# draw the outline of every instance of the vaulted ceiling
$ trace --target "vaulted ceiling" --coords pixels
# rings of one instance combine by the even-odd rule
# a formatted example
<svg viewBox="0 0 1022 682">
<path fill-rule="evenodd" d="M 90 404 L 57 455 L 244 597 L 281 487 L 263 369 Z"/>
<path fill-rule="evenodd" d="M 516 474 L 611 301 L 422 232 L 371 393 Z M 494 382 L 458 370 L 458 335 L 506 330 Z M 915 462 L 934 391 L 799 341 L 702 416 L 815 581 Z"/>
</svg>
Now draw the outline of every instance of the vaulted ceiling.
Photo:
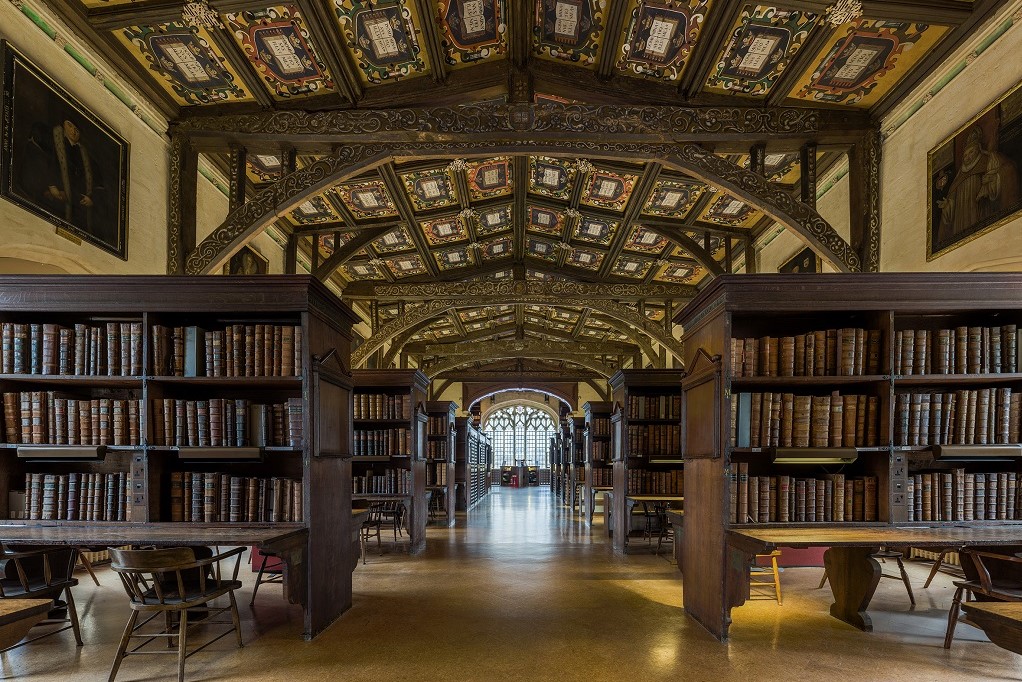
<svg viewBox="0 0 1022 682">
<path fill-rule="evenodd" d="M 794 107 L 855 112 L 877 120 L 1003 4 L 1003 0 L 868 1 L 792 0 L 765 5 L 735 0 L 308 0 L 272 5 L 254 0 L 46 0 L 172 120 L 297 110 L 416 109 L 474 103 L 618 104 L 705 107 Z M 400 158 L 325 190 L 279 218 L 277 224 L 314 275 L 334 282 L 378 329 L 425 303 L 374 300 L 375 285 L 515 280 L 640 285 L 697 285 L 716 274 L 734 271 L 747 246 L 774 221 L 728 192 L 647 160 L 619 161 L 512 153 L 465 158 Z M 439 363 L 458 344 L 513 341 L 534 350 L 589 342 L 586 360 L 533 355 L 527 370 L 595 375 L 650 356 L 650 344 L 639 330 L 583 305 L 494 304 L 451 308 L 403 332 L 401 351 L 423 366 Z M 805 148 L 771 143 L 746 153 L 757 141 L 733 140 L 711 150 L 741 167 L 751 168 L 750 152 L 761 155 L 757 172 L 798 200 L 816 185 L 802 183 Z M 209 163 L 243 178 L 242 199 L 280 180 L 291 167 L 307 167 L 320 158 L 305 149 L 294 160 L 284 143 L 241 156 L 244 170 L 229 152 L 203 151 Z M 847 158 L 849 147 L 824 141 L 812 149 L 812 179 Z M 626 303 L 636 316 L 670 329 L 670 304 L 654 298 Z M 474 362 L 475 371 L 524 370 L 521 358 Z"/>
</svg>

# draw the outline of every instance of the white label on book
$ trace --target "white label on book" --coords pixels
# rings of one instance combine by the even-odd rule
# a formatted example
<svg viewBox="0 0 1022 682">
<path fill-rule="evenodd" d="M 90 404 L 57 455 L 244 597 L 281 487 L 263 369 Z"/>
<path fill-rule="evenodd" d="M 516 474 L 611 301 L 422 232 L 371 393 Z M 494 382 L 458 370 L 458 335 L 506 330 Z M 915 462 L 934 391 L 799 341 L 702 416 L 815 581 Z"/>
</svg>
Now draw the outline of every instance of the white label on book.
<svg viewBox="0 0 1022 682">
<path fill-rule="evenodd" d="M 375 192 L 370 190 L 354 192 L 353 197 L 359 204 L 365 208 L 379 208 L 380 203 Z"/>
<path fill-rule="evenodd" d="M 832 77 L 836 80 L 854 80 L 859 77 L 872 62 L 880 51 L 880 47 L 868 46 L 861 46 L 855 48 L 852 53 L 846 60 L 844 64 Z"/>
<path fill-rule="evenodd" d="M 420 181 L 419 185 L 424 196 L 428 199 L 434 199 L 443 195 L 441 184 L 441 182 L 435 179 L 425 179 Z"/>
<path fill-rule="evenodd" d="M 675 190 L 666 190 L 660 203 L 661 207 L 668 208 L 676 208 L 684 195 L 682 192 Z"/>
<path fill-rule="evenodd" d="M 556 187 L 559 185 L 561 178 L 561 173 L 557 168 L 544 167 L 540 177 L 540 183 L 550 187 Z"/>
<path fill-rule="evenodd" d="M 301 59 L 296 53 L 294 47 L 286 35 L 273 35 L 265 38 L 265 44 L 272 54 L 274 59 L 283 73 L 290 75 L 305 72 L 305 66 Z"/>
<path fill-rule="evenodd" d="M 577 37 L 577 30 L 579 18 L 579 7 L 574 4 L 566 2 L 557 2 L 555 8 L 555 18 L 554 33 L 559 36 L 569 37 L 573 39 Z"/>
<path fill-rule="evenodd" d="M 162 46 L 167 55 L 171 58 L 180 74 L 190 82 L 203 82 L 211 80 L 209 74 L 184 42 L 178 41 L 164 43 Z"/>
<path fill-rule="evenodd" d="M 742 71 L 756 73 L 760 71 L 768 59 L 778 41 L 776 37 L 758 36 L 751 43 L 746 54 L 741 61 L 738 68 Z"/>
<path fill-rule="evenodd" d="M 655 17 L 651 24 L 644 52 L 648 56 L 661 59 L 665 57 L 667 53 L 678 22 L 666 20 L 659 17 Z"/>
<path fill-rule="evenodd" d="M 484 32 L 486 28 L 486 21 L 484 11 L 484 4 L 482 0 L 464 0 L 461 5 L 461 16 L 464 32 L 468 35 L 476 35 Z"/>
</svg>

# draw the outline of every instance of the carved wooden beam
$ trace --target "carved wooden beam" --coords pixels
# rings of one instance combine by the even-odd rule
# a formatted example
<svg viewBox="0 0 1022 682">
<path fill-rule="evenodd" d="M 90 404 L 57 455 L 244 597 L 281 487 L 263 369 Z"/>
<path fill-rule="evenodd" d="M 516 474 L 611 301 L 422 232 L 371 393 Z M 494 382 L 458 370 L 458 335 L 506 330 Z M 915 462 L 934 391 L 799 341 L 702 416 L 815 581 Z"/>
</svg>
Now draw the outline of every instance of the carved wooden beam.
<svg viewBox="0 0 1022 682">
<path fill-rule="evenodd" d="M 639 350 L 635 345 L 626 343 L 601 341 L 595 342 L 587 341 L 581 342 L 528 339 L 503 339 L 465 342 L 425 344 L 417 351 L 419 355 L 452 358 L 464 356 L 475 356 L 490 351 L 494 357 L 533 357 L 535 353 L 555 352 L 559 354 L 567 354 L 574 353 L 591 356 L 610 356 L 622 354 L 631 354 Z"/>
<path fill-rule="evenodd" d="M 149 0 L 144 1 L 125 3 L 87 9 L 87 21 L 98 30 L 109 31 L 131 26 L 163 24 L 182 20 L 182 10 L 189 0 Z M 265 9 L 267 3 L 251 0 L 214 0 L 211 5 L 219 13 L 233 13 L 248 10 L 256 11 Z"/>
<path fill-rule="evenodd" d="M 807 143 L 800 148 L 800 198 L 802 202 L 816 209 L 817 193 L 817 145 L 813 143 Z"/>
<path fill-rule="evenodd" d="M 724 274 L 724 270 L 718 262 L 714 259 L 712 254 L 689 236 L 679 231 L 669 230 L 663 227 L 651 227 L 656 231 L 691 254 L 696 261 L 705 268 L 711 278 L 719 275 Z"/>
<path fill-rule="evenodd" d="M 589 284 L 574 282 L 560 282 L 530 281 L 520 282 L 506 281 L 460 282 L 409 284 L 402 283 L 390 285 L 365 281 L 349 283 L 342 294 L 346 298 L 385 301 L 422 301 L 443 300 L 469 303 L 471 305 L 483 306 L 496 304 L 498 298 L 509 295 L 542 298 L 555 301 L 558 296 L 564 294 L 583 297 L 590 300 L 627 301 L 691 298 L 697 294 L 697 288 L 691 285 L 659 283 L 649 285 L 629 284 Z"/>
<path fill-rule="evenodd" d="M 442 40 L 437 15 L 435 0 L 415 0 L 415 4 L 423 24 L 422 37 L 425 44 L 425 53 L 433 81 L 442 85 L 446 80 L 447 72 L 444 53 L 441 44 Z"/>
<path fill-rule="evenodd" d="M 321 154 L 340 143 L 404 143 L 453 142 L 468 143 L 499 138 L 508 142 L 534 143 L 544 140 L 652 143 L 712 142 L 718 145 L 728 142 L 738 143 L 738 150 L 747 152 L 749 140 L 790 140 L 795 147 L 808 139 L 851 144 L 871 125 L 867 113 L 856 110 L 822 110 L 794 107 L 769 108 L 721 106 L 692 107 L 624 105 L 517 104 L 471 104 L 422 108 L 332 110 L 317 112 L 265 112 L 219 116 L 204 116 L 199 112 L 177 122 L 176 126 L 193 137 L 200 148 L 205 144 L 224 148 L 233 140 L 252 150 L 273 143 L 290 142 L 306 153 Z"/>
<path fill-rule="evenodd" d="M 334 251 L 313 273 L 317 278 L 324 280 L 330 276 L 334 271 L 353 257 L 360 251 L 376 239 L 386 234 L 394 228 L 396 224 L 392 224 L 361 231 L 353 237 L 350 241 Z"/>
<path fill-rule="evenodd" d="M 609 79 L 614 73 L 615 63 L 619 55 L 618 42 L 623 31 L 627 15 L 628 3 L 624 2 L 610 3 L 605 23 L 604 36 L 604 46 L 601 51 L 597 68 L 597 73 L 600 78 Z"/>
<path fill-rule="evenodd" d="M 515 261 L 520 262 L 525 258 L 527 214 L 526 205 L 528 183 L 528 159 L 523 156 L 516 156 L 512 161 L 514 196 L 512 215 L 513 237 L 512 256 Z"/>
<path fill-rule="evenodd" d="M 882 19 L 891 21 L 949 25 L 959 25 L 968 20 L 972 12 L 968 4 L 953 0 L 862 0 L 862 16 L 872 19 Z M 827 13 L 828 8 L 834 5 L 834 0 L 786 0 L 782 4 L 787 9 L 797 9 L 823 15 Z"/>
<path fill-rule="evenodd" d="M 562 361 L 594 371 L 606 380 L 615 373 L 616 369 L 586 356 L 579 355 L 568 350 L 559 352 L 552 350 L 547 352 L 533 352 L 528 355 L 496 353 L 485 351 L 472 355 L 463 355 L 438 362 L 420 368 L 430 378 L 437 378 L 445 373 L 477 362 L 518 358 L 557 360 Z"/>
<path fill-rule="evenodd" d="M 341 100 L 354 104 L 363 96 L 363 88 L 357 69 L 343 43 L 337 20 L 333 13 L 333 3 L 316 2 L 315 0 L 297 0 L 298 6 L 309 30 L 318 54 L 325 62 L 336 86 Z"/>
<path fill-rule="evenodd" d="M 499 382 L 509 389 L 533 386 L 538 382 L 572 382 L 583 381 L 606 382 L 600 373 L 583 369 L 561 369 L 552 367 L 548 369 L 510 369 L 504 368 L 489 370 L 484 366 L 471 369 L 456 368 L 432 378 L 435 380 L 444 379 L 461 382 Z"/>
<path fill-rule="evenodd" d="M 726 0 L 722 3 L 717 3 L 708 14 L 706 22 L 702 28 L 693 52 L 688 58 L 688 63 L 679 85 L 679 90 L 690 98 L 698 96 L 717 61 L 718 55 L 726 41 L 728 33 L 745 3 L 739 0 Z"/>
</svg>

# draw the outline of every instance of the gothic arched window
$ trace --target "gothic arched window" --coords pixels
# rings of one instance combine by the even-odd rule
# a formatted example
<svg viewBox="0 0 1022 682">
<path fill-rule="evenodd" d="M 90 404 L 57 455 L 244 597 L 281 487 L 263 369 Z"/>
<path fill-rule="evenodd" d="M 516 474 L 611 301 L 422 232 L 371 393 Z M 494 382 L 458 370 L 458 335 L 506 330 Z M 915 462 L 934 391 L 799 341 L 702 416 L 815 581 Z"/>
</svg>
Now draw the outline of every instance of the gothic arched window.
<svg viewBox="0 0 1022 682">
<path fill-rule="evenodd" d="M 483 426 L 483 431 L 490 437 L 493 448 L 494 466 L 513 465 L 518 461 L 525 460 L 526 464 L 549 469 L 549 439 L 556 435 L 556 426 L 549 414 L 542 410 L 528 405 L 516 404 L 498 409 L 491 413 Z"/>
</svg>

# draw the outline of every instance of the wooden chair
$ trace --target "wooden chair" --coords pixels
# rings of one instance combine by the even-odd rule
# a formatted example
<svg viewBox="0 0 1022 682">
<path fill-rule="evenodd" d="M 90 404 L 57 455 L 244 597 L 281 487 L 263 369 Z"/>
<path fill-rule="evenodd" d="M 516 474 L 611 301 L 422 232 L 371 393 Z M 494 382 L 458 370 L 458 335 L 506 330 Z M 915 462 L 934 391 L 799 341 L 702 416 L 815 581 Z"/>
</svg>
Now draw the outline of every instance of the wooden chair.
<svg viewBox="0 0 1022 682">
<path fill-rule="evenodd" d="M 670 503 L 655 503 L 654 509 L 658 519 L 659 533 L 658 532 L 657 547 L 655 553 L 658 557 L 665 540 L 669 543 L 673 544 L 675 536 L 673 526 L 667 517 L 667 512 L 670 508 Z"/>
<path fill-rule="evenodd" d="M 83 645 L 77 612 L 71 589 L 79 583 L 73 576 L 78 554 L 77 549 L 64 547 L 23 547 L 3 546 L 0 555 L 0 599 L 50 599 L 58 602 L 62 594 L 66 603 L 67 618 L 47 618 L 39 624 L 69 623 L 63 627 L 23 641 L 11 647 L 12 649 L 42 638 L 71 629 L 78 647 Z"/>
<path fill-rule="evenodd" d="M 259 552 L 259 558 L 261 561 L 258 571 L 250 602 L 250 608 L 254 604 L 260 585 L 269 583 L 278 584 L 283 584 L 283 563 L 277 554 L 263 550 Z"/>
<path fill-rule="evenodd" d="M 122 661 L 128 655 L 170 653 L 165 651 L 142 651 L 143 646 L 165 637 L 170 647 L 176 638 L 178 646 L 178 681 L 183 682 L 185 659 L 232 632 L 236 633 L 238 647 L 243 647 L 240 623 L 234 591 L 242 586 L 238 579 L 241 557 L 246 549 L 241 547 L 207 558 L 197 559 L 193 548 L 182 548 L 143 550 L 111 550 L 111 567 L 119 576 L 130 601 L 131 613 L 121 639 L 108 679 L 113 682 Z M 188 629 L 197 625 L 232 625 L 229 629 L 191 651 L 187 651 Z M 138 631 L 162 613 L 165 617 L 166 628 L 156 633 L 142 633 Z M 233 556 L 235 561 L 231 578 L 224 578 L 219 563 Z M 208 602 L 224 595 L 228 596 L 230 603 L 227 607 L 208 607 Z M 230 612 L 231 622 L 210 620 L 225 612 Z M 205 615 L 198 623 L 189 624 L 189 613 Z M 146 640 L 129 651 L 128 646 L 132 637 Z M 152 613 L 139 624 L 139 615 Z M 175 612 L 178 616 L 176 627 L 173 621 Z"/>
<path fill-rule="evenodd" d="M 381 537 L 383 518 L 381 509 L 379 504 L 374 504 L 369 506 L 369 515 L 366 521 L 363 522 L 360 535 L 360 546 L 362 563 L 366 564 L 366 551 L 369 538 L 374 536 L 377 540 L 378 550 L 382 556 L 382 537 Z"/>
<path fill-rule="evenodd" d="M 763 558 L 768 558 L 770 561 L 770 566 L 765 566 L 753 565 L 750 569 L 750 588 L 760 587 L 771 588 L 774 592 L 773 598 L 776 599 L 778 605 L 782 605 L 782 597 L 780 579 L 779 574 L 780 570 L 777 564 L 777 559 L 781 554 L 781 550 L 773 550 L 771 553 L 756 555 L 756 559 Z"/>
<path fill-rule="evenodd" d="M 374 506 L 380 520 L 381 525 L 388 525 L 392 527 L 394 536 L 395 543 L 402 534 L 402 527 L 404 520 L 404 507 L 400 502 L 394 501 L 376 503 Z"/>
<path fill-rule="evenodd" d="M 998 552 L 987 548 L 969 548 L 961 550 L 960 555 L 966 579 L 961 581 L 953 581 L 956 588 L 948 618 L 948 625 L 943 648 L 950 649 L 956 627 L 959 622 L 977 627 L 971 620 L 960 616 L 962 599 L 984 601 L 1022 602 L 1022 558 L 1013 554 L 1003 554 L 1009 548 L 997 548 Z M 1020 548 L 1012 547 L 1012 553 Z"/>
</svg>

